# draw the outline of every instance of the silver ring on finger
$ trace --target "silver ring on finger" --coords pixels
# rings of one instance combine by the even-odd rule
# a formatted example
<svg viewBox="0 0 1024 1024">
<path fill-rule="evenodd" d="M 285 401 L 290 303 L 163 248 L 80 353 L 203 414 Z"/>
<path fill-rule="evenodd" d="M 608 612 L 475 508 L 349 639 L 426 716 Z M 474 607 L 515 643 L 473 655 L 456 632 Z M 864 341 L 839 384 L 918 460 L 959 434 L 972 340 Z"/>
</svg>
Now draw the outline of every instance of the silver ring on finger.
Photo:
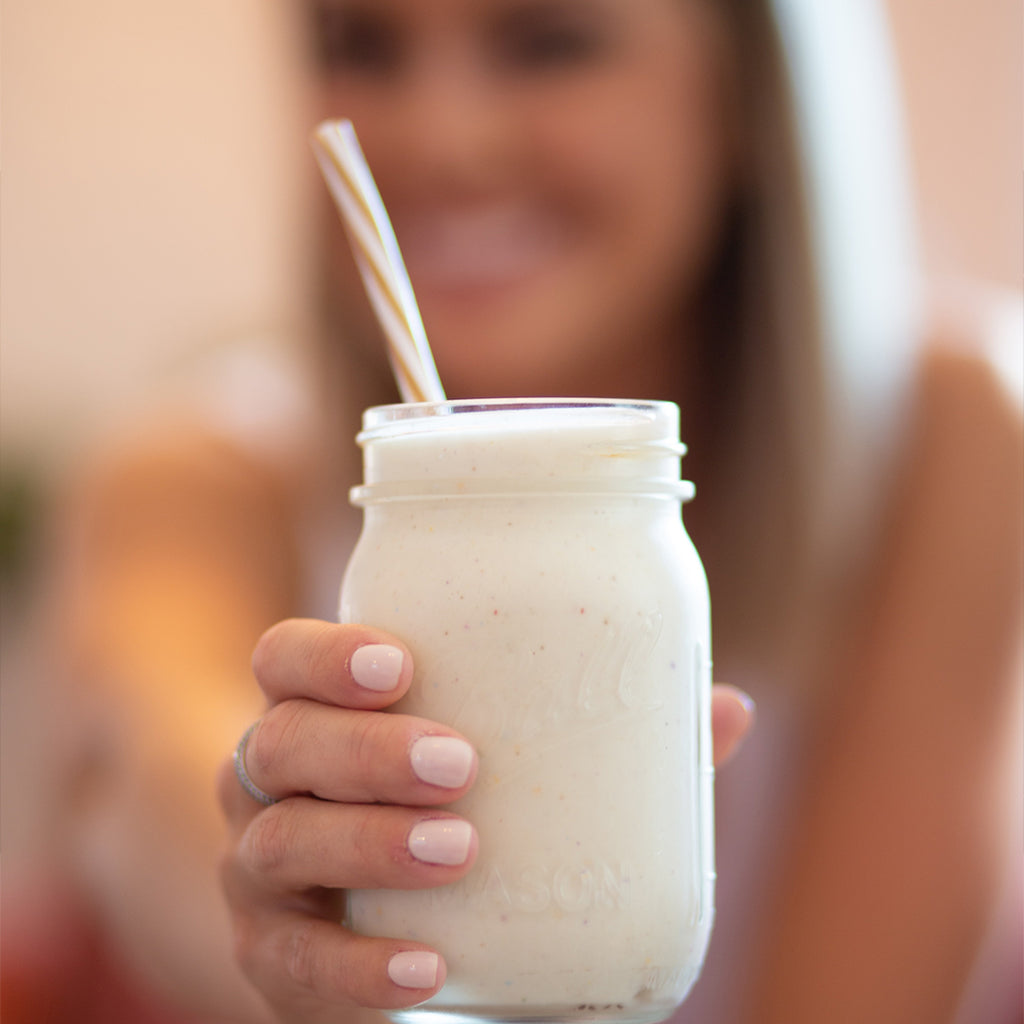
<svg viewBox="0 0 1024 1024">
<path fill-rule="evenodd" d="M 233 757 L 234 770 L 240 784 L 251 797 L 263 806 L 269 806 L 277 803 L 279 798 L 274 797 L 264 791 L 253 782 L 248 773 L 245 762 L 245 755 L 248 742 L 258 722 L 254 722 L 244 733 L 236 746 Z"/>
</svg>

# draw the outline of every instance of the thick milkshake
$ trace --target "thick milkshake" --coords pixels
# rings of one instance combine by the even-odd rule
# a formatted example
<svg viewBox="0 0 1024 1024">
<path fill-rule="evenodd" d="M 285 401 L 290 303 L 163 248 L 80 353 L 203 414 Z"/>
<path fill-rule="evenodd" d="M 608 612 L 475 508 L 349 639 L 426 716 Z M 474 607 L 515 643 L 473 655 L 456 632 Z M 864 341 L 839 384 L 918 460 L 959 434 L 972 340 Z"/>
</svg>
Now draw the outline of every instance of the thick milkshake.
<svg viewBox="0 0 1024 1024">
<path fill-rule="evenodd" d="M 670 403 L 518 402 L 395 406 L 368 412 L 364 421 L 365 482 L 352 496 L 365 510 L 364 530 L 344 578 L 341 620 L 371 622 L 404 638 L 414 654 L 417 678 L 397 710 L 442 721 L 461 731 L 478 749 L 481 764 L 476 785 L 451 808 L 474 823 L 481 839 L 478 862 L 461 883 L 423 892 L 359 891 L 348 894 L 348 921 L 357 932 L 421 940 L 442 951 L 450 972 L 442 992 L 403 1019 L 583 1020 L 658 1021 L 672 1013 L 700 970 L 713 916 L 713 861 L 709 607 L 704 572 L 681 523 L 680 504 L 691 490 L 679 477 L 678 410 Z"/>
</svg>

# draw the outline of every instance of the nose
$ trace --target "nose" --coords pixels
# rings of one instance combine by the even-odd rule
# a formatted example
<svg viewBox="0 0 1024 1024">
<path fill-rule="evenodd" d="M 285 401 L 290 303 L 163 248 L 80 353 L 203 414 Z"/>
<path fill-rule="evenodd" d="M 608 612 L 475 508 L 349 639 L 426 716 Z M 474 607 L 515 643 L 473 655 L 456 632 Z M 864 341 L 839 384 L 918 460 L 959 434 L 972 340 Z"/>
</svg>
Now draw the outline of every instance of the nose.
<svg viewBox="0 0 1024 1024">
<path fill-rule="evenodd" d="M 404 174 L 425 187 L 458 194 L 484 192 L 497 186 L 513 165 L 517 131 L 514 113 L 502 91 L 483 70 L 469 62 L 438 51 L 423 58 L 414 74 L 410 74 L 400 97 L 396 98 L 392 143 L 404 165 Z"/>
</svg>

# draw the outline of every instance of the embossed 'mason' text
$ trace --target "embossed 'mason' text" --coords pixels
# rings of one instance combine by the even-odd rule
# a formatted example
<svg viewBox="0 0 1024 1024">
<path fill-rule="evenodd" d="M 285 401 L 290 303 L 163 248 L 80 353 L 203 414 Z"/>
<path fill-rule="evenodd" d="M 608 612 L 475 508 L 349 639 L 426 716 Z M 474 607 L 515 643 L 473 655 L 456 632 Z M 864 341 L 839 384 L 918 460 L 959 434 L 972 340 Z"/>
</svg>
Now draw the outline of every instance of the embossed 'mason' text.
<svg viewBox="0 0 1024 1024">
<path fill-rule="evenodd" d="M 631 871 L 628 865 L 592 862 L 580 865 L 537 865 L 521 867 L 480 866 L 459 883 L 434 890 L 435 904 L 438 908 L 458 903 L 501 911 L 506 910 L 527 913 L 538 913 L 554 909 L 570 914 L 581 913 L 598 909 L 626 910 L 631 904 Z"/>
</svg>

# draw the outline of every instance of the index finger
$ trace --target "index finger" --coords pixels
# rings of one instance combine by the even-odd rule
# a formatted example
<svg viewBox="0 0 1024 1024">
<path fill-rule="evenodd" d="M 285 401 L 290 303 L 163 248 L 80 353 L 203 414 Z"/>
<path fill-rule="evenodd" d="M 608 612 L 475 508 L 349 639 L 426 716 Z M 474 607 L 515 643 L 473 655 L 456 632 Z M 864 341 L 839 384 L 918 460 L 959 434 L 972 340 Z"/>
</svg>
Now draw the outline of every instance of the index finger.
<svg viewBox="0 0 1024 1024">
<path fill-rule="evenodd" d="M 308 619 L 289 619 L 272 626 L 258 641 L 252 657 L 252 667 L 261 688 L 271 704 L 295 698 L 306 698 L 341 707 L 357 709 L 380 709 L 394 703 L 407 691 L 412 679 L 413 667 L 411 654 L 400 640 L 381 630 L 358 624 L 337 624 Z"/>
</svg>

